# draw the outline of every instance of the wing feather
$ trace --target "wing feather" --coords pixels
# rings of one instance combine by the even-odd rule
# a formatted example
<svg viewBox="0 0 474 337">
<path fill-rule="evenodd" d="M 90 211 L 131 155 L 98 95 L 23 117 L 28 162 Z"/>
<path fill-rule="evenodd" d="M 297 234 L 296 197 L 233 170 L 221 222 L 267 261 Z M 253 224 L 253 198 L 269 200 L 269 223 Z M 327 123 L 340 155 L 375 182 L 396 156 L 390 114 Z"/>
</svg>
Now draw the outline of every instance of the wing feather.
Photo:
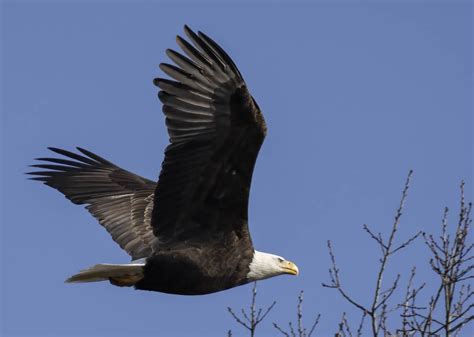
<svg viewBox="0 0 474 337">
<path fill-rule="evenodd" d="M 149 256 L 152 251 L 154 237 L 151 226 L 151 209 L 153 208 L 154 194 L 156 183 L 124 170 L 99 156 L 82 148 L 77 148 L 81 154 L 51 147 L 50 150 L 66 158 L 36 158 L 42 163 L 30 165 L 35 168 L 45 169 L 48 171 L 40 171 L 30 172 L 33 180 L 39 180 L 63 193 L 70 200 L 76 204 L 85 204 L 87 209 L 105 228 L 116 242 L 135 259 Z"/>
<path fill-rule="evenodd" d="M 160 64 L 161 70 L 175 80 L 156 78 L 153 83 L 161 89 L 158 95 L 163 104 L 163 111 L 170 138 L 170 144 L 165 151 L 165 157 L 156 191 L 151 223 L 155 234 L 160 238 L 160 242 L 180 242 L 184 240 L 193 240 L 222 232 L 234 231 L 239 234 L 248 233 L 247 222 L 248 197 L 253 169 L 257 155 L 266 133 L 265 123 L 262 114 L 252 98 L 240 73 L 232 60 L 216 43 L 203 33 L 195 33 L 186 25 L 184 31 L 190 43 L 178 35 L 176 40 L 185 55 L 169 49 L 165 52 L 176 65 Z"/>
</svg>

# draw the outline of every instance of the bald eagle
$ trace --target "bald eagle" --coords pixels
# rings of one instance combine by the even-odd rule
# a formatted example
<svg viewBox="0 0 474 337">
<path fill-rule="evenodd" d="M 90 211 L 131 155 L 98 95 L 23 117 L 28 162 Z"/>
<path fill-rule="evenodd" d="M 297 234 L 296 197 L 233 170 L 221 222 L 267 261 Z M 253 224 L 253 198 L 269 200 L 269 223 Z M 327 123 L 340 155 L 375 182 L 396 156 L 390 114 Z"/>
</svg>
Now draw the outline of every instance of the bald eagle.
<svg viewBox="0 0 474 337">
<path fill-rule="evenodd" d="M 56 148 L 48 148 L 59 156 L 51 158 L 37 158 L 41 163 L 31 166 L 42 169 L 30 173 L 32 178 L 58 190 L 75 204 L 85 205 L 87 209 L 111 235 L 114 241 L 131 256 L 132 262 L 121 264 L 98 264 L 68 278 L 65 282 L 84 282 L 107 281 L 117 286 L 133 286 L 137 289 L 184 295 L 208 294 L 283 274 L 298 275 L 298 269 L 295 264 L 279 256 L 254 250 L 248 226 L 248 203 L 252 174 L 257 156 L 266 134 L 266 125 L 259 107 L 249 92 L 241 74 L 232 60 L 218 44 L 202 32 L 195 33 L 185 25 L 184 30 L 189 42 L 177 35 L 177 43 L 187 57 L 171 49 L 165 51 L 175 65 L 160 63 L 161 70 L 174 80 L 158 78 L 153 81 L 160 89 L 158 96 L 162 103 L 170 143 L 166 148 L 158 183 L 136 175 L 85 149 L 77 148 L 78 153 Z"/>
</svg>

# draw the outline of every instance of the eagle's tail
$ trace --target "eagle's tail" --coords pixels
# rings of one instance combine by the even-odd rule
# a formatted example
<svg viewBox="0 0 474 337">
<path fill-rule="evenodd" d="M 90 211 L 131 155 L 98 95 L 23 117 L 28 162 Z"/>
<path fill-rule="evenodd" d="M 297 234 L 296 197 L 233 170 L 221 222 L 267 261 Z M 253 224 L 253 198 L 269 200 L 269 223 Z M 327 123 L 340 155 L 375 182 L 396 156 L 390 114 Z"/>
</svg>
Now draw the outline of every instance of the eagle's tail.
<svg viewBox="0 0 474 337">
<path fill-rule="evenodd" d="M 68 283 L 78 283 L 93 282 L 108 281 L 117 286 L 133 286 L 144 277 L 143 268 L 145 265 L 145 259 L 140 259 L 127 264 L 98 264 L 82 271 L 68 278 L 65 282 Z"/>
</svg>

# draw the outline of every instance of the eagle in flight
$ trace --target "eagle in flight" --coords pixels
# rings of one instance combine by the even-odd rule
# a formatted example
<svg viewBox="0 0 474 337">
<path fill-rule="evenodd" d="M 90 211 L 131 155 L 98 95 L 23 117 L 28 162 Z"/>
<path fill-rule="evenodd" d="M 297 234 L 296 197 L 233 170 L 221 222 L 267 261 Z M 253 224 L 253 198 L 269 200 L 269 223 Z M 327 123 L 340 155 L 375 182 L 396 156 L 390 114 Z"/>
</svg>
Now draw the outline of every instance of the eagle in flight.
<svg viewBox="0 0 474 337">
<path fill-rule="evenodd" d="M 32 178 L 58 190 L 75 204 L 85 205 L 88 210 L 132 258 L 131 263 L 117 264 L 98 264 L 68 278 L 66 282 L 84 282 L 107 281 L 117 286 L 133 286 L 137 289 L 184 295 L 208 294 L 283 274 L 298 275 L 298 269 L 295 264 L 279 256 L 254 250 L 248 226 L 248 204 L 252 175 L 257 156 L 266 134 L 265 120 L 256 102 L 249 92 L 242 76 L 233 61 L 219 45 L 202 32 L 195 33 L 185 25 L 184 31 L 188 41 L 177 35 L 176 41 L 186 56 L 170 49 L 165 52 L 175 65 L 164 63 L 160 64 L 160 69 L 172 79 L 156 78 L 153 83 L 160 88 L 158 96 L 162 103 L 170 143 L 166 148 L 158 183 L 132 173 L 89 151 L 77 147 L 78 153 L 56 148 L 49 149 L 60 156 L 36 159 L 41 162 L 31 166 L 41 169 L 30 173 Z"/>
</svg>

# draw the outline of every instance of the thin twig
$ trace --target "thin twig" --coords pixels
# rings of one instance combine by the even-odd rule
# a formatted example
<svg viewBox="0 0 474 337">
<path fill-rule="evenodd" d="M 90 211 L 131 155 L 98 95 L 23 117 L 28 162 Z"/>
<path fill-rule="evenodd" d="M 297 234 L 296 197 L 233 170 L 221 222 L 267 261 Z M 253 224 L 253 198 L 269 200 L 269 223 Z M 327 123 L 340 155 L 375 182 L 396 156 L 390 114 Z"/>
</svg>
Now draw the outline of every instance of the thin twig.
<svg viewBox="0 0 474 337">
<path fill-rule="evenodd" d="M 255 281 L 252 290 L 252 298 L 251 303 L 248 315 L 244 309 L 241 309 L 242 317 L 244 318 L 241 318 L 235 314 L 232 308 L 228 307 L 228 311 L 237 323 L 246 328 L 250 332 L 250 336 L 254 337 L 257 326 L 264 320 L 269 313 L 274 307 L 276 303 L 275 301 L 263 311 L 261 308 L 257 309 L 256 307 L 257 289 L 257 284 Z M 230 329 L 228 333 L 231 333 Z"/>
<path fill-rule="evenodd" d="M 340 271 L 337 265 L 331 242 L 328 240 L 328 247 L 331 263 L 331 268 L 329 269 L 330 283 L 322 283 L 323 287 L 337 289 L 341 296 L 348 302 L 357 308 L 362 311 L 363 316 L 357 333 L 362 335 L 363 324 L 367 315 L 370 318 L 372 334 L 375 337 L 379 336 L 380 331 L 388 333 L 386 325 L 387 319 L 387 315 L 394 310 L 389 308 L 388 303 L 398 287 L 400 278 L 400 274 L 398 274 L 390 287 L 386 290 L 382 290 L 384 276 L 390 256 L 409 246 L 415 240 L 422 235 L 421 230 L 400 244 L 395 245 L 395 239 L 407 197 L 413 171 L 409 170 L 404 186 L 399 204 L 395 214 L 391 229 L 387 239 L 385 241 L 381 233 L 374 233 L 367 224 L 362 227 L 376 243 L 380 247 L 381 253 L 380 264 L 378 269 L 372 298 L 370 306 L 365 305 L 355 299 L 343 288 L 340 278 Z M 338 333 L 349 334 L 348 330 L 340 329 Z"/>
</svg>

